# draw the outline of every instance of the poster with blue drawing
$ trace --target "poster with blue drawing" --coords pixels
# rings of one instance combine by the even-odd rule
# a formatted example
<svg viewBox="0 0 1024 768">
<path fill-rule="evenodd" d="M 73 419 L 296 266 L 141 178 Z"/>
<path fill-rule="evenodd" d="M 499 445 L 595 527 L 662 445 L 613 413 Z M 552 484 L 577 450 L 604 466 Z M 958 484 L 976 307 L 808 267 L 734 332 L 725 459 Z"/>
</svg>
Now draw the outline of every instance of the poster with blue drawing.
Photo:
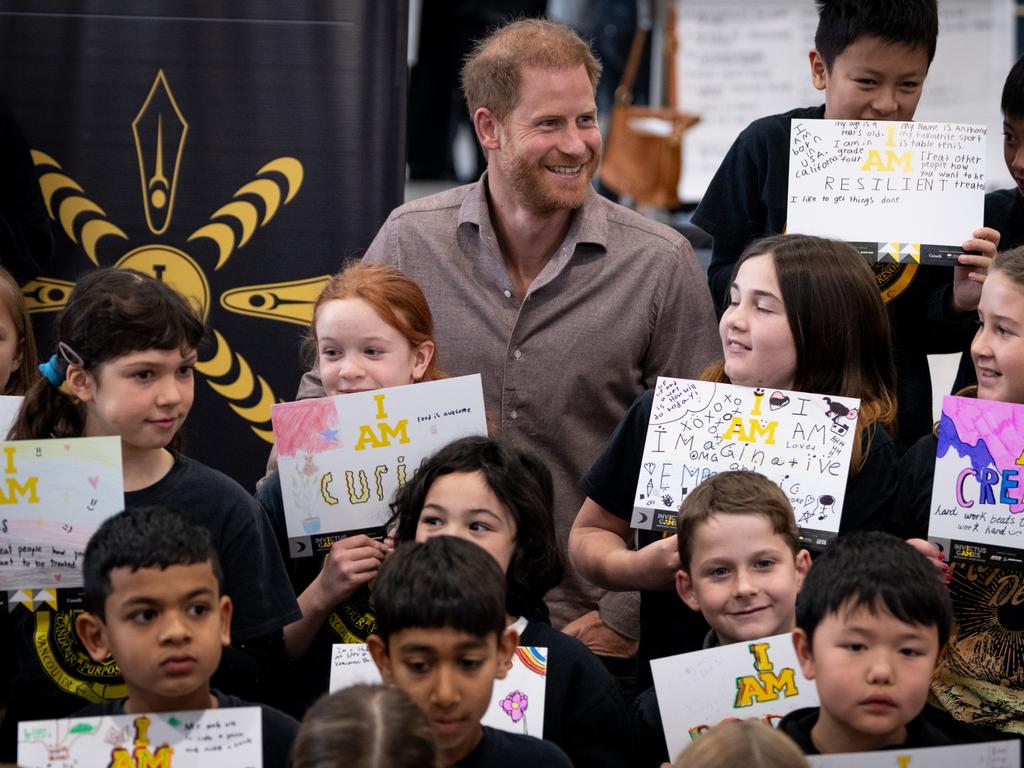
<svg viewBox="0 0 1024 768">
<path fill-rule="evenodd" d="M 838 531 L 857 422 L 859 399 L 774 389 L 751 388 L 721 383 L 659 377 L 646 436 L 631 525 L 639 529 L 675 532 L 678 509 L 687 493 L 710 476 L 728 470 L 750 470 L 763 474 L 781 487 L 793 506 L 805 546 L 823 548 Z"/>
<path fill-rule="evenodd" d="M 18 722 L 18 768 L 67 768 L 95 766 L 105 768 L 204 768 L 215 765 L 225 768 L 262 768 L 262 709 L 256 706 L 164 713 L 133 714 Z"/>
<path fill-rule="evenodd" d="M 0 592 L 9 603 L 41 602 L 56 603 L 56 589 L 77 588 L 82 586 L 81 563 L 87 541 L 102 521 L 124 508 L 120 437 L 95 437 L 5 442 L 0 443 Z"/>
<path fill-rule="evenodd" d="M 951 561 L 982 563 L 1011 567 L 1024 567 L 1024 480 L 1021 473 L 1024 462 L 1024 405 L 950 396 L 945 396 L 939 425 L 928 531 L 929 540 L 941 547 Z"/>
<path fill-rule="evenodd" d="M 273 405 L 272 414 L 286 523 L 292 557 L 307 557 L 325 553 L 336 540 L 355 532 L 379 533 L 390 516 L 389 505 L 396 489 L 412 476 L 422 460 L 454 440 L 467 436 L 488 434 L 480 376 L 476 374 L 431 382 Z"/>
</svg>

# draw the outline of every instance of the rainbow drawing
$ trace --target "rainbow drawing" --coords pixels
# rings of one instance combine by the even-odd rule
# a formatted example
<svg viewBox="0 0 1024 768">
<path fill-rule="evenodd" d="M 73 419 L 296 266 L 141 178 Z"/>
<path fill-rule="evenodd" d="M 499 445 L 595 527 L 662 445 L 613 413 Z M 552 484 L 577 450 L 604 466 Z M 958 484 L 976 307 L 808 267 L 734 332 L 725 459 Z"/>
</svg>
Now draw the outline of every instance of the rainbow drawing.
<svg viewBox="0 0 1024 768">
<path fill-rule="evenodd" d="M 523 646 L 516 647 L 516 655 L 522 663 L 524 667 L 541 676 L 546 676 L 546 656 L 542 653 L 540 648 Z"/>
</svg>

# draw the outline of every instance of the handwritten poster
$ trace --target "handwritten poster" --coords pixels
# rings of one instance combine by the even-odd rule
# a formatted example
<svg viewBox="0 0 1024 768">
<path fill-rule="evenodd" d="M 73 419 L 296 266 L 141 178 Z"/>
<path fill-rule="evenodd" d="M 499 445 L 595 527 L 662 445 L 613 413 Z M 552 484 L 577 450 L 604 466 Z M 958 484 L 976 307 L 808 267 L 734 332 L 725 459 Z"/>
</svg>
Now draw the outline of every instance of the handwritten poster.
<svg viewBox="0 0 1024 768">
<path fill-rule="evenodd" d="M 87 541 L 102 521 L 124 508 L 121 445 L 119 437 L 85 438 L 0 442 L 0 590 L 10 603 L 38 600 L 40 592 L 55 600 L 50 590 L 82 586 L 81 563 Z"/>
<path fill-rule="evenodd" d="M 962 245 L 983 222 L 987 126 L 946 123 L 809 120 L 792 120 L 787 232 L 816 235 L 849 241 L 871 261 L 902 263 L 911 262 L 954 266 Z"/>
<path fill-rule="evenodd" d="M 724 470 L 750 470 L 763 474 L 781 487 L 791 502 L 805 545 L 821 549 L 838 531 L 856 427 L 859 399 L 789 391 L 756 389 L 726 384 L 659 377 L 646 439 L 631 525 L 635 528 L 675 532 L 677 512 L 686 494 L 702 481 Z"/>
<path fill-rule="evenodd" d="M 490 706 L 480 722 L 484 725 L 508 732 L 543 738 L 547 661 L 547 648 L 519 646 L 512 658 L 512 666 L 503 680 L 495 680 Z M 359 684 L 381 684 L 381 676 L 365 644 L 334 644 L 329 688 L 331 692 Z"/>
<path fill-rule="evenodd" d="M 69 768 L 73 766 L 102 766 L 106 768 L 137 768 L 144 765 L 165 768 L 203 768 L 214 765 L 230 768 L 260 768 L 262 764 L 262 713 L 260 707 L 246 707 L 135 715 L 125 715 L 22 722 L 18 724 L 18 768 Z"/>
<path fill-rule="evenodd" d="M 384 525 L 390 516 L 389 504 L 396 489 L 405 483 L 424 459 L 452 441 L 465 436 L 488 434 L 479 374 L 445 380 L 325 398 L 274 405 L 271 411 L 292 557 L 306 557 L 324 553 L 343 533 L 377 528 Z"/>
<path fill-rule="evenodd" d="M 940 421 L 928 532 L 929 539 L 943 549 L 950 560 L 1018 567 L 1024 564 L 1024 437 L 1024 405 L 947 396 L 943 400 L 942 416 Z"/>
<path fill-rule="evenodd" d="M 1008 740 L 973 744 L 926 748 L 808 756 L 808 762 L 814 768 L 1020 768 L 1020 745 L 1018 741 Z"/>
<path fill-rule="evenodd" d="M 791 635 L 786 633 L 747 643 L 741 642 L 706 650 L 652 660 L 651 667 L 669 755 L 676 756 L 701 734 L 724 720 L 758 718 L 774 726 L 785 715 L 799 708 L 817 706 L 819 702 L 815 683 L 804 678 L 797 662 Z"/>
</svg>

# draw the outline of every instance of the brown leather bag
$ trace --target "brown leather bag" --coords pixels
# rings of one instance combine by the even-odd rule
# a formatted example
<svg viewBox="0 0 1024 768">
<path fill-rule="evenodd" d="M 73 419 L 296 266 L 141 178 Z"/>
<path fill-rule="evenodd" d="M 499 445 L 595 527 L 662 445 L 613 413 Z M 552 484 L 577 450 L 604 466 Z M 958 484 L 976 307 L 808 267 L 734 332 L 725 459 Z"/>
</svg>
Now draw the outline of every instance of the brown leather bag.
<svg viewBox="0 0 1024 768">
<path fill-rule="evenodd" d="M 668 107 L 634 107 L 632 91 L 647 35 L 647 29 L 638 27 L 633 40 L 625 71 L 618 87 L 601 168 L 601 181 L 613 192 L 631 198 L 635 204 L 674 207 L 680 203 L 677 193 L 682 166 L 683 132 L 700 121 L 698 115 L 676 111 L 675 107 L 674 66 L 674 23 L 669 19 L 666 46 Z"/>
</svg>

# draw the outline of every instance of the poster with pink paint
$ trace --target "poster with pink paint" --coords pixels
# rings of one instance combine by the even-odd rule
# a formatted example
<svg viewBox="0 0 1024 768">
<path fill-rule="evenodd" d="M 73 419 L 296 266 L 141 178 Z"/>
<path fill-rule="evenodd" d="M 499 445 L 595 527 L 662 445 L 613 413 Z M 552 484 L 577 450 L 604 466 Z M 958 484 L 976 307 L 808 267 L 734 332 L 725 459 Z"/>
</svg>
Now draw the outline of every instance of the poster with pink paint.
<svg viewBox="0 0 1024 768">
<path fill-rule="evenodd" d="M 425 383 L 272 405 L 272 419 L 291 556 L 298 558 L 324 554 L 336 540 L 357 532 L 380 534 L 389 517 L 393 493 L 411 477 L 423 459 L 460 437 L 488 434 L 480 376 L 476 374 Z"/>
<path fill-rule="evenodd" d="M 31 611 L 45 604 L 57 609 L 58 591 L 82 587 L 81 563 L 87 541 L 104 519 L 124 509 L 121 442 L 117 436 L 84 438 L 0 442 L 0 604 L 23 605 Z"/>
<path fill-rule="evenodd" d="M 929 540 L 941 547 L 950 561 L 993 564 L 1005 567 L 1021 567 L 1024 563 L 1024 480 L 1021 473 L 1024 462 L 1024 405 L 949 396 L 945 396 L 939 429 L 928 533 Z"/>
</svg>

